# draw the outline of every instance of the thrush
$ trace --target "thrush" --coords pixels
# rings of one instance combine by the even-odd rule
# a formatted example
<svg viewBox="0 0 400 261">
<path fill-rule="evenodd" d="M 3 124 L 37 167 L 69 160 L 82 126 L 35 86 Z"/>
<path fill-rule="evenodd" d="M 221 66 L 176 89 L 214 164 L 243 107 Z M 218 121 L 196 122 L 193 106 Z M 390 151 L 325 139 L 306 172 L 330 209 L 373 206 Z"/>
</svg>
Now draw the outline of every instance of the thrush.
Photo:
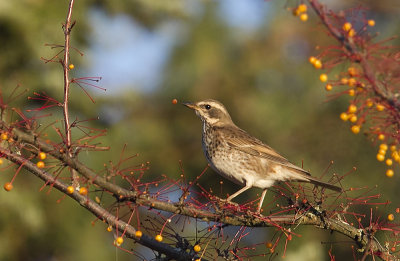
<svg viewBox="0 0 400 261">
<path fill-rule="evenodd" d="M 254 187 L 263 189 L 263 191 L 258 205 L 257 212 L 260 212 L 267 190 L 270 187 L 276 182 L 281 181 L 286 181 L 307 182 L 339 192 L 343 191 L 340 187 L 327 183 L 321 181 L 311 176 L 309 172 L 291 163 L 269 146 L 258 139 L 252 136 L 234 124 L 227 110 L 221 102 L 210 99 L 194 103 L 182 103 L 186 106 L 194 110 L 196 114 L 202 121 L 202 145 L 205 156 L 211 167 L 222 176 L 235 183 L 244 187 L 239 190 L 226 199 L 229 203 L 236 197 L 247 190 Z"/>
</svg>

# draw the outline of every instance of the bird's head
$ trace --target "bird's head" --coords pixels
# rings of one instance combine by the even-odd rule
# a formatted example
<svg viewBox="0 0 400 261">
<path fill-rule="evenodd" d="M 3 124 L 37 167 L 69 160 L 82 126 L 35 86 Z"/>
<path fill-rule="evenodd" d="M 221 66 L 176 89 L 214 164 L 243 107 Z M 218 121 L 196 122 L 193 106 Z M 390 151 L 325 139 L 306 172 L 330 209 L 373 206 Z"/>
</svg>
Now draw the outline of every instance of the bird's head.
<svg viewBox="0 0 400 261">
<path fill-rule="evenodd" d="M 232 120 L 228 112 L 222 103 L 211 99 L 206 100 L 193 103 L 182 103 L 187 107 L 194 110 L 197 116 L 201 117 L 201 120 L 211 125 L 217 125 L 232 124 Z"/>
</svg>

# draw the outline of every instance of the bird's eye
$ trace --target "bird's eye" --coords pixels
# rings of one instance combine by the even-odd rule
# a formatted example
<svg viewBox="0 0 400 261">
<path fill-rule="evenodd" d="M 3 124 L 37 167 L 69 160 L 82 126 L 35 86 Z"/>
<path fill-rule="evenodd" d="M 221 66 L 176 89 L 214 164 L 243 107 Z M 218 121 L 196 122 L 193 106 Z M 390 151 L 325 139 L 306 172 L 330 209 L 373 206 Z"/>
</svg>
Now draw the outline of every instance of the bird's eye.
<svg viewBox="0 0 400 261">
<path fill-rule="evenodd" d="M 206 103 L 205 108 L 208 110 L 212 109 L 211 108 L 211 106 L 207 104 Z"/>
</svg>

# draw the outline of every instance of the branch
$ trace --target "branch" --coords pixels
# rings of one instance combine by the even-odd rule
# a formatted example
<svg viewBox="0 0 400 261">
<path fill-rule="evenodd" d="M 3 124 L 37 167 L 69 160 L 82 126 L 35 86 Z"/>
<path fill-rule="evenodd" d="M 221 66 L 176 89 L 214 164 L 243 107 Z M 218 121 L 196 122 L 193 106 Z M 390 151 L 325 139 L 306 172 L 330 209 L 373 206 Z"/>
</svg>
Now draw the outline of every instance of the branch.
<svg viewBox="0 0 400 261">
<path fill-rule="evenodd" d="M 358 48 L 354 41 L 351 40 L 351 37 L 346 37 L 335 27 L 334 27 L 332 22 L 327 15 L 323 5 L 317 0 L 308 0 L 311 6 L 329 32 L 339 43 L 343 45 L 349 56 L 356 57 L 355 62 L 359 63 L 363 69 L 365 77 L 371 85 L 373 90 L 374 94 L 383 100 L 387 101 L 391 106 L 395 108 L 398 113 L 400 112 L 400 101 L 396 98 L 394 94 L 389 92 L 389 89 L 385 92 L 383 88 L 379 85 L 373 70 L 368 62 L 368 52 L 364 52 Z"/>
<path fill-rule="evenodd" d="M 327 230 L 335 231 L 352 239 L 360 249 L 370 251 L 384 260 L 395 260 L 394 256 L 374 238 L 368 230 L 357 228 L 341 220 L 307 212 L 300 216 L 294 215 L 258 216 L 250 213 L 239 215 L 225 211 L 218 213 L 214 211 L 210 211 L 199 209 L 188 204 L 172 203 L 159 200 L 154 196 L 143 194 L 125 189 L 115 184 L 111 183 L 88 168 L 76 158 L 71 158 L 67 153 L 62 153 L 54 147 L 31 134 L 14 128 L 12 132 L 14 140 L 22 144 L 28 143 L 53 156 L 98 186 L 112 193 L 115 198 L 119 201 L 129 201 L 138 205 L 200 219 L 206 222 L 219 222 L 228 225 L 254 227 L 268 227 L 300 225 L 310 225 Z M 39 169 L 32 163 L 15 154 L 5 149 L 0 147 L 0 154 L 4 154 L 8 159 L 19 165 L 24 164 L 23 167 L 47 182 L 55 185 L 55 187 L 66 194 L 66 185 L 55 179 L 50 175 Z M 81 196 L 75 191 L 71 197 L 78 201 L 83 206 L 100 218 L 108 222 L 113 220 L 114 226 L 116 218 L 104 210 L 99 210 L 100 207 L 89 199 Z M 130 227 L 130 237 L 134 234 L 135 229 L 126 223 L 120 228 Z M 0 128 L 5 128 L 4 123 L 0 121 Z"/>
</svg>

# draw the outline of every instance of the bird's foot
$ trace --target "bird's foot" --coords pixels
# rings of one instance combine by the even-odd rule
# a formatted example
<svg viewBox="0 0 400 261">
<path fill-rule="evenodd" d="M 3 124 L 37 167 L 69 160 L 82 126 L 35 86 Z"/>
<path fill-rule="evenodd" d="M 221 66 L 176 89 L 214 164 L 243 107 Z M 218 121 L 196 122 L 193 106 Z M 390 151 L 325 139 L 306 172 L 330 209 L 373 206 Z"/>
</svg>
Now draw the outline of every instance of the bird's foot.
<svg viewBox="0 0 400 261">
<path fill-rule="evenodd" d="M 240 205 L 237 203 L 231 201 L 227 199 L 223 199 L 218 197 L 215 197 L 215 199 L 218 203 L 218 205 L 220 208 L 224 208 L 231 207 L 229 208 L 235 207 L 235 209 L 240 209 Z"/>
</svg>

